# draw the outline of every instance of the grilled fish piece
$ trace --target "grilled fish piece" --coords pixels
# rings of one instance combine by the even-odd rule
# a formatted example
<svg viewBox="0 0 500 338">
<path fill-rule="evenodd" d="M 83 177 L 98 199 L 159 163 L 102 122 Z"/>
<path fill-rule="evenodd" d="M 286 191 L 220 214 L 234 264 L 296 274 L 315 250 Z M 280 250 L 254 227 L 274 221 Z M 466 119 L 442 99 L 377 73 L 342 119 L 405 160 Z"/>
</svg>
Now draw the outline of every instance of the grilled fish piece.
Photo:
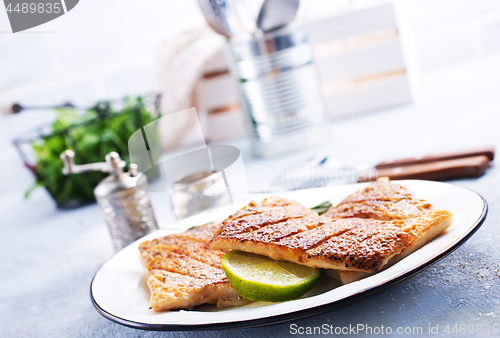
<svg viewBox="0 0 500 338">
<path fill-rule="evenodd" d="M 207 303 L 216 304 L 220 307 L 237 306 L 250 302 L 244 299 L 236 292 L 227 279 L 221 265 L 221 259 L 226 252 L 219 250 L 215 250 L 208 247 L 209 240 L 221 224 L 214 223 L 203 225 L 178 234 L 169 235 L 164 237 L 141 243 L 139 247 L 142 262 L 148 271 L 148 278 L 147 283 L 151 292 L 150 305 L 154 311 L 162 311 L 176 309 L 190 309 L 195 306 Z"/>
<path fill-rule="evenodd" d="M 316 268 L 320 268 L 369 272 L 378 270 L 407 246 L 410 236 L 399 228 L 378 220 L 366 219 L 330 219 L 320 216 L 311 210 L 292 200 L 276 197 L 270 197 L 259 203 L 252 202 L 225 220 L 210 242 L 212 248 L 225 250 L 229 249 L 238 250 L 264 255 L 276 260 L 284 260 Z"/>
<path fill-rule="evenodd" d="M 424 200 L 417 198 L 414 194 L 402 185 L 393 183 L 385 180 L 381 180 L 373 183 L 349 196 L 343 200 L 336 206 L 330 208 L 323 216 L 334 218 L 370 218 L 380 220 L 391 220 L 406 219 L 419 216 L 423 213 L 432 209 L 432 206 Z"/>
<path fill-rule="evenodd" d="M 349 196 L 336 206 L 330 208 L 323 216 L 335 219 L 352 219 L 356 218 L 384 220 L 406 232 L 410 237 L 410 241 L 405 249 L 388 263 L 387 267 L 397 262 L 429 242 L 447 229 L 452 224 L 452 215 L 447 211 L 438 209 L 423 199 L 416 198 L 415 194 L 400 184 L 394 183 L 387 180 L 382 180 L 373 183 Z M 345 284 L 366 277 L 370 273 L 365 273 L 341 271 L 328 271 L 329 275 Z"/>
</svg>

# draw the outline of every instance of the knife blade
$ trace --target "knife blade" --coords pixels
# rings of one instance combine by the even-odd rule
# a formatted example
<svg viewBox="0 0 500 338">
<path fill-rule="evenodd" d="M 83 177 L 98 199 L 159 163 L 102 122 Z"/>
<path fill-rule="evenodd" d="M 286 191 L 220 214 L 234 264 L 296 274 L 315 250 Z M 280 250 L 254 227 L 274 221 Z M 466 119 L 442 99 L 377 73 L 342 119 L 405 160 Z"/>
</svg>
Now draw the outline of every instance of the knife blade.
<svg viewBox="0 0 500 338">
<path fill-rule="evenodd" d="M 495 152 L 493 147 L 482 147 L 484 148 L 407 158 L 380 162 L 374 165 L 343 166 L 340 162 L 325 155 L 316 155 L 301 163 L 283 170 L 271 182 L 269 190 L 274 192 L 296 190 L 333 185 L 373 181 L 381 177 L 387 177 L 393 180 L 406 179 L 412 179 L 435 180 L 439 181 L 463 178 L 480 177 L 485 173 L 494 157 Z"/>
</svg>

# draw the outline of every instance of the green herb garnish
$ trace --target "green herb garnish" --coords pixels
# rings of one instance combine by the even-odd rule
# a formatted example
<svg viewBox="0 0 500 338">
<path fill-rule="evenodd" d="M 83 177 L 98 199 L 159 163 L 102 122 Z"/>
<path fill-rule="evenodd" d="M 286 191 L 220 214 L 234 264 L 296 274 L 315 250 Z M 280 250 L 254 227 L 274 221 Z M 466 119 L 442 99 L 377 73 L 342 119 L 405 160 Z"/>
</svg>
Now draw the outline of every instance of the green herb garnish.
<svg viewBox="0 0 500 338">
<path fill-rule="evenodd" d="M 129 165 L 128 140 L 132 134 L 145 125 L 157 119 L 146 107 L 141 97 L 130 98 L 126 96 L 119 106 L 115 103 L 107 101 L 98 103 L 83 114 L 79 114 L 72 108 L 60 108 L 56 110 L 57 116 L 56 120 L 52 125 L 51 133 L 31 142 L 37 161 L 34 171 L 36 176 L 36 181 L 33 187 L 26 192 L 26 198 L 34 188 L 42 186 L 46 188 L 60 207 L 70 207 L 84 204 L 94 201 L 93 189 L 107 174 L 99 172 L 91 172 L 80 174 L 64 175 L 62 172 L 63 164 L 59 154 L 68 149 L 72 149 L 75 153 L 75 163 L 80 164 L 102 162 L 109 152 L 116 151 Z"/>
<path fill-rule="evenodd" d="M 330 201 L 326 201 L 318 205 L 311 208 L 311 210 L 312 210 L 316 212 L 320 215 L 324 214 L 332 205 L 332 204 Z"/>
</svg>

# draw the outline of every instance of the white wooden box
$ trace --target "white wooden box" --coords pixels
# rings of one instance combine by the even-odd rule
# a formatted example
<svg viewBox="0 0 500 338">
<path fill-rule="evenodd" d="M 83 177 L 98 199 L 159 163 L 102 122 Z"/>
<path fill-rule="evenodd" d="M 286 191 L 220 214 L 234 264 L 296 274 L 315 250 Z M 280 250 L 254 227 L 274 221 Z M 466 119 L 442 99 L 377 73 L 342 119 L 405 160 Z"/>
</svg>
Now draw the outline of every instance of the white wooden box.
<svg viewBox="0 0 500 338">
<path fill-rule="evenodd" d="M 310 39 L 315 56 L 315 61 L 328 114 L 333 117 L 376 110 L 413 101 L 407 64 L 403 51 L 401 37 L 399 33 L 394 5 L 389 2 L 383 2 L 371 7 L 356 8 L 335 14 L 320 13 L 310 18 L 307 24 Z M 244 135 L 243 117 L 235 117 L 243 114 L 238 107 L 236 84 L 229 74 L 224 52 L 222 51 L 208 62 L 204 70 L 205 76 L 200 80 L 196 93 L 197 110 L 206 114 L 205 132 L 210 140 L 219 140 Z"/>
</svg>

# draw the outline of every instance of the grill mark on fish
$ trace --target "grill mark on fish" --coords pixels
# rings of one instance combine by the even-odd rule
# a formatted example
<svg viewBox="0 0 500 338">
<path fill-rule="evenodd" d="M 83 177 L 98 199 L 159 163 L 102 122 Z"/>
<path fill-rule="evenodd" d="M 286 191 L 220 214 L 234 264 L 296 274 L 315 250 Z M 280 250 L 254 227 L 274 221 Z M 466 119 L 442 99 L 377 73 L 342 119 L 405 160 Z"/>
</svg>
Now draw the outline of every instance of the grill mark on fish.
<svg viewBox="0 0 500 338">
<path fill-rule="evenodd" d="M 345 232 L 339 236 L 333 236 L 322 242 L 322 243 L 307 251 L 310 256 L 315 257 L 326 255 L 331 260 L 344 262 L 345 268 L 356 267 L 363 270 L 372 271 L 376 271 L 390 259 L 395 251 L 400 252 L 408 242 L 408 235 L 400 232 L 397 228 L 375 223 L 364 226 L 357 226 Z"/>
<path fill-rule="evenodd" d="M 212 249 L 208 246 L 208 242 L 220 224 L 207 224 L 182 233 L 170 235 L 142 243 L 139 248 L 143 265 L 147 268 L 149 276 L 147 282 L 151 292 L 150 305 L 154 311 L 160 311 L 183 308 L 188 309 L 198 305 L 206 303 L 223 304 L 224 306 L 239 305 L 246 302 L 232 287 L 226 277 L 221 264 L 221 258 L 226 252 Z"/>
<path fill-rule="evenodd" d="M 345 203 L 360 203 L 368 201 L 389 201 L 396 202 L 402 200 L 419 200 L 414 194 L 405 187 L 403 185 L 383 180 L 372 183 L 365 188 L 361 189 L 347 197 L 337 205 L 340 206 Z"/>
<path fill-rule="evenodd" d="M 222 225 L 221 229 L 215 234 L 210 243 L 211 248 L 240 250 L 265 255 L 277 260 L 285 260 L 313 267 L 330 268 L 359 271 L 375 271 L 392 257 L 400 252 L 409 239 L 408 235 L 397 227 L 387 226 L 382 228 L 377 220 L 345 219 L 341 222 L 328 219 L 320 216 L 294 201 L 276 197 L 270 197 L 259 203 L 252 202 L 248 207 L 254 210 L 275 205 L 275 210 L 273 214 L 285 214 L 291 208 L 298 210 L 305 216 L 293 220 L 291 229 L 287 229 L 283 226 L 291 224 L 287 222 L 281 222 L 276 218 L 271 219 L 241 218 L 236 222 L 229 217 Z M 356 228 L 363 228 L 365 235 L 375 226 L 379 226 L 377 235 L 373 240 L 365 242 L 363 252 L 368 248 L 372 251 L 367 257 L 353 257 L 342 254 L 344 245 L 348 240 L 344 234 Z M 325 245 L 322 251 L 313 251 L 336 236 L 338 240 Z M 385 246 L 380 243 L 385 241 L 390 243 Z M 251 228 L 247 226 L 246 222 L 251 222 Z M 362 245 L 359 241 L 351 245 Z M 236 214 L 244 214 L 244 209 Z"/>
<path fill-rule="evenodd" d="M 158 253 L 151 256 L 146 263 L 149 269 L 152 270 L 159 269 L 192 276 L 196 277 L 205 275 L 209 273 L 221 272 L 221 267 L 220 260 L 223 255 L 212 255 L 211 259 L 198 259 L 195 257 L 192 258 L 185 254 L 174 252 L 170 252 L 166 253 Z M 166 249 L 158 248 L 156 249 L 164 251 Z"/>
<path fill-rule="evenodd" d="M 421 200 L 402 200 L 396 201 L 373 200 L 358 202 L 351 202 L 341 203 L 338 205 L 329 209 L 323 216 L 334 218 L 368 218 L 380 220 L 405 220 L 410 218 L 419 216 L 424 212 L 432 208 L 430 204 Z"/>
<path fill-rule="evenodd" d="M 361 218 L 382 220 L 389 224 L 402 230 L 408 235 L 409 241 L 402 251 L 383 266 L 384 268 L 394 264 L 418 249 L 446 230 L 452 224 L 452 216 L 449 212 L 435 208 L 429 203 L 422 199 L 417 198 L 410 190 L 399 184 L 386 181 L 380 181 L 371 184 L 349 196 L 336 206 L 330 208 L 324 215 L 324 217 L 350 219 Z M 347 271 L 336 271 L 328 274 L 345 284 L 367 277 L 370 273 Z"/>
<path fill-rule="evenodd" d="M 267 210 L 260 213 L 254 213 L 233 218 L 231 217 L 223 222 L 224 227 L 218 232 L 228 236 L 231 235 L 236 235 L 250 231 L 259 230 L 261 227 L 287 221 L 291 219 L 301 218 L 305 216 L 307 213 L 301 212 L 290 213 L 290 211 L 276 210 Z"/>
<path fill-rule="evenodd" d="M 348 222 L 341 223 L 339 222 L 320 222 L 320 225 L 307 231 L 303 232 L 281 239 L 278 243 L 279 245 L 286 246 L 293 249 L 297 249 L 301 248 L 305 250 L 310 250 L 334 236 L 338 236 L 355 227 L 359 226 L 359 224 Z"/>
<path fill-rule="evenodd" d="M 349 196 L 336 206 L 332 207 L 322 216 L 332 218 L 367 218 L 388 221 L 392 225 L 397 227 L 406 232 L 410 237 L 410 245 L 429 229 L 452 216 L 449 212 L 435 208 L 429 203 L 422 199 L 417 198 L 414 194 L 402 185 L 386 181 L 381 181 L 373 183 Z"/>
<path fill-rule="evenodd" d="M 156 253 L 153 255 L 146 256 L 143 258 L 148 260 L 143 263 L 151 269 L 161 268 L 157 264 L 163 262 L 168 259 L 177 258 L 188 257 L 201 263 L 219 268 L 221 267 L 220 260 L 225 253 L 221 251 L 211 250 L 206 242 L 201 242 L 181 240 L 176 240 L 169 243 L 161 242 L 152 242 L 147 248 L 143 245 L 143 250 L 148 250 Z"/>
<path fill-rule="evenodd" d="M 322 224 L 321 222 L 317 222 L 316 218 L 309 218 L 305 217 L 303 218 L 294 218 L 272 224 L 268 224 L 246 233 L 240 233 L 234 237 L 240 240 L 251 240 L 257 236 L 262 242 L 269 243 L 312 229 Z"/>
</svg>

